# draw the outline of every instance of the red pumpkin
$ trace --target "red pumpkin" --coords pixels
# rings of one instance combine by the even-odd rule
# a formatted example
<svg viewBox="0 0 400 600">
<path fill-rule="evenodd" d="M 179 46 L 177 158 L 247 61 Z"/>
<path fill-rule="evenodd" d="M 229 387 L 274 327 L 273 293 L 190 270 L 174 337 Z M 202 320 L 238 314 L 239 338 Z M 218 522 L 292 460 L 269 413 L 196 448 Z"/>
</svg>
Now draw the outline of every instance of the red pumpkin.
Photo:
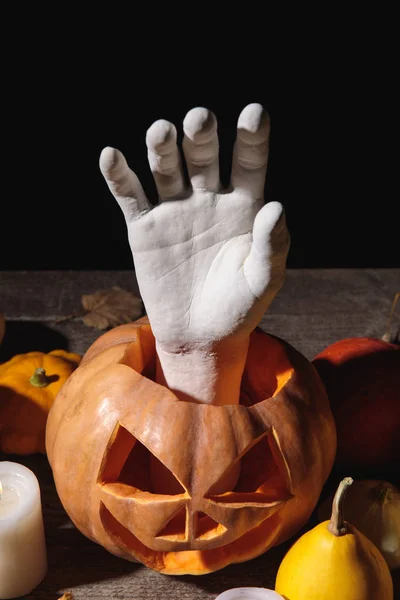
<svg viewBox="0 0 400 600">
<path fill-rule="evenodd" d="M 146 318 L 133 324 L 120 326 L 101 336 L 91 347 L 56 399 L 48 419 L 46 446 L 58 493 L 66 510 L 77 527 L 87 536 L 120 557 L 140 561 L 149 567 L 167 574 L 201 574 L 217 570 L 231 563 L 246 561 L 294 535 L 310 517 L 333 464 L 336 443 L 335 428 L 325 390 L 314 368 L 300 353 L 283 341 L 257 330 L 253 332 L 243 379 L 240 405 L 215 406 L 181 401 L 169 390 L 153 381 L 156 355 L 153 335 Z"/>
<path fill-rule="evenodd" d="M 376 339 L 364 337 L 344 339 L 336 342 L 325 349 L 314 358 L 313 363 L 325 385 L 337 426 L 337 452 L 335 467 L 344 472 L 382 478 L 397 475 L 400 462 L 400 346 Z"/>
</svg>

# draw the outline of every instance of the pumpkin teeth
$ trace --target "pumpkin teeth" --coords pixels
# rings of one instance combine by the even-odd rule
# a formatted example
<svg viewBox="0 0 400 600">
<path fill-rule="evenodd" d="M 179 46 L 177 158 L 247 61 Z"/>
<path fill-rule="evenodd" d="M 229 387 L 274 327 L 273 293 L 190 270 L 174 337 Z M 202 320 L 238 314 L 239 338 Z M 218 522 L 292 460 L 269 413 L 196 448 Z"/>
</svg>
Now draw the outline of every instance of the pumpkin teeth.
<svg viewBox="0 0 400 600">
<path fill-rule="evenodd" d="M 211 539 L 222 536 L 227 532 L 227 528 L 223 524 L 219 523 L 203 512 L 198 511 L 194 515 L 194 530 L 196 540 L 206 540 Z"/>
<path fill-rule="evenodd" d="M 189 516 L 189 512 L 186 506 L 179 508 L 177 512 L 164 524 L 160 531 L 156 534 L 155 538 L 173 541 L 187 541 L 189 530 L 188 524 Z"/>
</svg>

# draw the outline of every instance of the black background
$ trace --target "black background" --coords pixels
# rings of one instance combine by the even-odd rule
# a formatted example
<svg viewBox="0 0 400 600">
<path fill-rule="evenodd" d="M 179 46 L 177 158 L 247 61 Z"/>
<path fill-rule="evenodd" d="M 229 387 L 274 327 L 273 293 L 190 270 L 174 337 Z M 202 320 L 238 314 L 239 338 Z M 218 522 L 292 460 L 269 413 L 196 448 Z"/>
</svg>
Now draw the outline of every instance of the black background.
<svg viewBox="0 0 400 600">
<path fill-rule="evenodd" d="M 167 68 L 160 68 L 161 61 L 145 60 L 146 47 L 128 54 L 114 45 L 106 52 L 104 45 L 84 52 L 54 51 L 50 44 L 31 50 L 27 46 L 16 70 L 13 64 L 3 98 L 8 106 L 3 112 L 3 159 L 0 264 L 1 270 L 60 269 L 130 269 L 133 265 L 122 214 L 103 179 L 98 166 L 99 153 L 107 144 L 119 148 L 140 178 L 151 200 L 155 201 L 155 189 L 146 158 L 145 132 L 156 119 L 165 118 L 175 123 L 181 138 L 183 117 L 193 106 L 204 106 L 214 111 L 218 120 L 222 182 L 227 184 L 237 119 L 241 110 L 250 102 L 260 102 L 268 109 L 271 119 L 270 157 L 265 192 L 266 201 L 277 200 L 283 203 L 292 240 L 288 268 L 400 267 L 398 204 L 398 188 L 390 183 L 398 170 L 394 149 L 398 143 L 391 112 L 395 80 L 380 57 L 376 60 L 372 46 L 362 60 L 358 54 L 328 57 L 314 55 L 314 63 L 299 61 L 299 65 L 272 64 L 267 53 L 258 55 L 257 63 L 245 58 L 236 64 L 227 53 L 199 63 L 181 54 L 178 61 L 167 54 Z M 130 58 L 116 68 L 116 58 L 123 53 Z"/>
</svg>

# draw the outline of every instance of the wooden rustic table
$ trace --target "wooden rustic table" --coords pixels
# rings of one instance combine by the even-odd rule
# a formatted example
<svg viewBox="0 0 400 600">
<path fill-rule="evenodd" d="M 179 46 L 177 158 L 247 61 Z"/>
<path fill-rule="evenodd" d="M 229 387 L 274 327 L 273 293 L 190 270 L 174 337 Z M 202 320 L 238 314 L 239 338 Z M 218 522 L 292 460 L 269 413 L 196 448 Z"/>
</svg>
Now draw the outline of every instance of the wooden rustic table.
<svg viewBox="0 0 400 600">
<path fill-rule="evenodd" d="M 55 600 L 66 591 L 72 591 L 75 600 L 211 600 L 228 588 L 243 586 L 273 587 L 278 566 L 293 540 L 284 544 L 249 562 L 230 566 L 218 572 L 202 576 L 171 577 L 154 572 L 141 565 L 118 559 L 84 537 L 71 523 L 58 499 L 46 457 L 39 455 L 23 457 L 0 454 L 0 460 L 13 460 L 24 464 L 34 471 L 40 481 L 49 561 L 49 571 L 44 581 L 26 600 Z M 400 269 L 289 270 L 285 284 L 261 323 L 262 329 L 285 339 L 310 359 L 329 344 L 343 337 L 358 336 L 380 337 L 383 333 L 394 294 L 400 290 Z M 33 350 L 49 351 L 56 348 L 63 348 L 83 354 L 101 332 L 85 325 L 79 319 L 56 323 L 59 318 L 80 310 L 80 295 L 116 285 L 132 291 L 138 291 L 134 275 L 131 271 L 0 272 L 0 311 L 6 315 L 6 335 L 0 351 L 0 363 L 16 354 Z M 400 597 L 400 570 L 392 574 L 398 599 Z"/>
</svg>

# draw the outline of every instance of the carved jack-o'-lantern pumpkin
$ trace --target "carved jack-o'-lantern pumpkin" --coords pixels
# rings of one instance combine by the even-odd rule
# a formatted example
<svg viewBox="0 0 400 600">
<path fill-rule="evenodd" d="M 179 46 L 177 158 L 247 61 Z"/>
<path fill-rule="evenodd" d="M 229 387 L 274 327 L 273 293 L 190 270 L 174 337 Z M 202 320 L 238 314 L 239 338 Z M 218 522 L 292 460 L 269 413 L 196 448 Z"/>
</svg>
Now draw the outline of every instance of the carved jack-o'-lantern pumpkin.
<svg viewBox="0 0 400 600">
<path fill-rule="evenodd" d="M 333 463 L 336 442 L 334 425 L 325 390 L 312 365 L 290 345 L 257 329 L 252 333 L 242 385 L 240 405 L 215 406 L 181 401 L 168 389 L 154 382 L 155 354 L 154 338 L 147 320 L 143 319 L 133 324 L 121 326 L 101 336 L 91 347 L 56 399 L 48 420 L 46 446 L 60 499 L 75 525 L 87 536 L 118 556 L 138 561 L 166 574 L 201 574 L 217 570 L 231 563 L 248 560 L 292 536 L 309 518 Z"/>
</svg>

